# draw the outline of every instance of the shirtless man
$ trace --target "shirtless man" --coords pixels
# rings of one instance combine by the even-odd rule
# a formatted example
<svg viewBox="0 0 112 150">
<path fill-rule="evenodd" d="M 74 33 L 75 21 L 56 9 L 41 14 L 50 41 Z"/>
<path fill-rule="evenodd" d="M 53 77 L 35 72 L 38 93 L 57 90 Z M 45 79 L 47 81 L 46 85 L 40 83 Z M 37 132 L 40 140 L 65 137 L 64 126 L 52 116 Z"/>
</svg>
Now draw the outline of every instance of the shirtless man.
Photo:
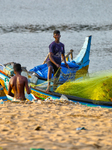
<svg viewBox="0 0 112 150">
<path fill-rule="evenodd" d="M 21 65 L 19 64 L 14 64 L 14 70 L 15 76 L 11 78 L 9 82 L 8 95 L 9 95 L 13 97 L 14 97 L 15 100 L 26 100 L 24 90 L 25 87 L 27 92 L 29 95 L 31 92 L 31 90 L 29 86 L 28 85 L 28 81 L 26 77 L 22 76 L 21 77 L 22 68 L 21 70 Z M 10 91 L 13 90 L 14 94 Z"/>
</svg>

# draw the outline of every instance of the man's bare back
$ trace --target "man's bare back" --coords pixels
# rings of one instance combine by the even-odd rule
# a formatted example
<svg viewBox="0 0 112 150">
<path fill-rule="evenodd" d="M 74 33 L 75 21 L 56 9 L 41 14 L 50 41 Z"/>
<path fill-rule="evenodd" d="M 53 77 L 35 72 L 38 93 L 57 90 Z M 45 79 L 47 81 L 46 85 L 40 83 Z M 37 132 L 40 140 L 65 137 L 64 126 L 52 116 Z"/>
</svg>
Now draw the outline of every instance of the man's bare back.
<svg viewBox="0 0 112 150">
<path fill-rule="evenodd" d="M 15 76 L 10 79 L 9 84 L 8 95 L 12 96 L 16 99 L 21 100 L 25 100 L 25 94 L 24 90 L 26 87 L 26 91 L 29 95 L 31 91 L 28 85 L 28 81 L 26 77 L 22 76 L 21 75 L 21 71 L 16 71 L 16 69 L 13 71 L 15 72 Z M 14 95 L 12 92 L 13 89 Z"/>
</svg>

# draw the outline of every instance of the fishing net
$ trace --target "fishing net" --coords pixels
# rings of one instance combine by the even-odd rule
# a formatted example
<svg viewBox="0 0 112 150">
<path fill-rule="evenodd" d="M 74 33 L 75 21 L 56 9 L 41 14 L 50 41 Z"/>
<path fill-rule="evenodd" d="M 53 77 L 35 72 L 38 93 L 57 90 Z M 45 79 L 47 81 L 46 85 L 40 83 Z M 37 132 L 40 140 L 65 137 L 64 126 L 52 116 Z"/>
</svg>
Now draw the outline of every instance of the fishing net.
<svg viewBox="0 0 112 150">
<path fill-rule="evenodd" d="M 66 82 L 71 81 L 77 80 L 76 79 L 81 77 L 82 78 L 86 76 L 88 72 L 88 66 L 85 67 L 81 68 L 83 69 L 78 70 L 78 68 L 70 68 L 62 67 L 62 68 L 57 70 L 57 71 L 54 75 L 49 81 L 45 81 L 42 83 L 36 85 L 32 84 L 30 85 L 34 87 L 35 87 L 35 86 L 43 89 L 47 88 L 48 82 L 50 82 L 50 89 L 51 91 L 55 91 L 57 87 L 61 85 Z"/>
<path fill-rule="evenodd" d="M 112 70 L 107 70 L 109 71 L 102 71 L 95 73 L 89 74 L 89 76 L 85 76 L 84 78 L 81 78 L 74 81 L 70 81 L 66 82 L 62 85 L 57 88 L 55 92 L 57 92 L 63 94 L 71 95 L 84 98 L 88 99 L 97 100 L 108 101 L 112 101 Z"/>
<path fill-rule="evenodd" d="M 62 83 L 63 83 L 69 79 L 70 77 L 74 77 L 73 76 L 79 68 L 79 64 L 78 66 L 75 61 L 70 61 L 72 62 L 67 62 L 69 66 L 69 70 L 65 65 L 65 63 L 61 63 L 61 68 L 60 77 L 59 81 Z M 35 72 L 38 76 L 43 78 L 46 79 L 47 79 L 48 71 L 48 69 L 47 64 L 41 64 L 43 65 L 36 66 L 32 69 L 28 70 L 31 72 Z M 54 74 L 52 71 L 52 76 L 53 78 Z"/>
</svg>

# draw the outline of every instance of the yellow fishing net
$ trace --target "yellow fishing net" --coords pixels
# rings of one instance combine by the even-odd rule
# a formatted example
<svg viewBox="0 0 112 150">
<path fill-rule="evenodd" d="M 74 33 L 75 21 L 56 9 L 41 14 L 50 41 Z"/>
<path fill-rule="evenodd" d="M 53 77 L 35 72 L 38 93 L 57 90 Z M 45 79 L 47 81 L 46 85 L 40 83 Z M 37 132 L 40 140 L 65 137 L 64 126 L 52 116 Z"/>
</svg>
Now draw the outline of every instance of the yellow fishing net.
<svg viewBox="0 0 112 150">
<path fill-rule="evenodd" d="M 112 70 L 107 70 L 109 71 L 101 71 L 93 74 L 93 73 L 88 75 L 90 76 L 84 78 L 84 77 L 78 80 L 65 82 L 65 83 L 57 88 L 55 92 L 57 92 L 63 94 L 71 95 L 84 98 L 88 99 L 97 100 L 108 101 L 112 101 Z"/>
</svg>

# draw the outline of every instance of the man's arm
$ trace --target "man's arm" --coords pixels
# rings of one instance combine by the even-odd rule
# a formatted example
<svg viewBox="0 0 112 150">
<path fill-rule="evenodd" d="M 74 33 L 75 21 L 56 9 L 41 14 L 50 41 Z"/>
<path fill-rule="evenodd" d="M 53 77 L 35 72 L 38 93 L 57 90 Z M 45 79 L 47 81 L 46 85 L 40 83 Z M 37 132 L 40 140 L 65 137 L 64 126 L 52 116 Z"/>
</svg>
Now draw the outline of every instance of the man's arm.
<svg viewBox="0 0 112 150">
<path fill-rule="evenodd" d="M 25 87 L 28 95 L 29 94 L 31 93 L 31 90 L 29 86 L 28 87 L 28 82 L 27 77 L 25 81 Z"/>
<path fill-rule="evenodd" d="M 62 60 L 63 60 L 67 68 L 69 68 L 69 66 L 66 62 L 66 59 L 64 54 L 60 55 L 62 56 Z"/>
<path fill-rule="evenodd" d="M 14 95 L 11 91 L 12 89 L 10 81 L 11 82 L 10 80 L 9 82 L 8 95 L 9 95 L 13 97 L 14 97 Z"/>
</svg>

